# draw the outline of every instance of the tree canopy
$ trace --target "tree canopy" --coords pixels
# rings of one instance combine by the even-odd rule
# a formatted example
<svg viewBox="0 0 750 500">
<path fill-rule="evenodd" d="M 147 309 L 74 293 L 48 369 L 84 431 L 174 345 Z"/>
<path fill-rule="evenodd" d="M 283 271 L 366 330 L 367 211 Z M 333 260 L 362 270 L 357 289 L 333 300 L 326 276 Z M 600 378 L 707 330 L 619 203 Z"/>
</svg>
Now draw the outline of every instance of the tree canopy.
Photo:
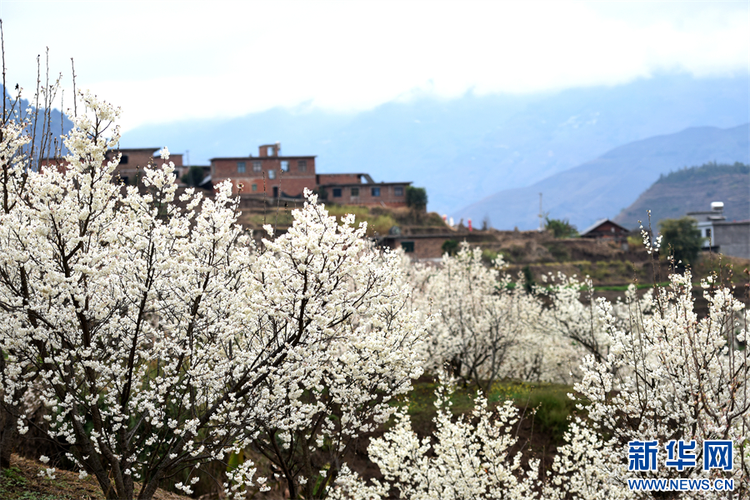
<svg viewBox="0 0 750 500">
<path fill-rule="evenodd" d="M 406 203 L 408 207 L 413 208 L 417 210 L 422 210 L 426 209 L 428 198 L 425 188 L 420 188 L 409 186 L 406 189 Z"/>
<path fill-rule="evenodd" d="M 665 219 L 659 222 L 660 231 L 663 238 L 663 244 L 674 257 L 676 262 L 681 262 L 684 264 L 692 264 L 696 262 L 702 245 L 702 240 L 700 231 L 697 227 L 697 222 L 694 218 L 685 217 L 678 219 Z"/>
<path fill-rule="evenodd" d="M 545 219 L 545 229 L 553 232 L 555 238 L 569 238 L 578 236 L 578 232 L 576 227 L 570 223 L 568 219 L 551 219 L 547 216 Z"/>
</svg>

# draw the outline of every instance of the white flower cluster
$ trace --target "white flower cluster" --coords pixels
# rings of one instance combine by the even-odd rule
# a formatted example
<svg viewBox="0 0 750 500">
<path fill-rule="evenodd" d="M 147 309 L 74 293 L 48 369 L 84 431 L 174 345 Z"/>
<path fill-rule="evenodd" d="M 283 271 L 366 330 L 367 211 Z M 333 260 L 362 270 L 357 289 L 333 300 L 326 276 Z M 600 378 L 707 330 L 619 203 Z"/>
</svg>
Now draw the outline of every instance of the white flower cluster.
<svg viewBox="0 0 750 500">
<path fill-rule="evenodd" d="M 437 428 L 433 439 L 427 438 L 420 440 L 412 429 L 409 417 L 404 409 L 397 414 L 396 425 L 381 438 L 372 440 L 368 450 L 370 458 L 378 465 L 385 482 L 374 481 L 366 485 L 355 473 L 343 468 L 331 497 L 336 500 L 377 500 L 389 498 L 389 491 L 397 490 L 400 498 L 420 500 L 439 499 L 455 500 L 462 499 L 494 499 L 503 498 L 520 500 L 539 498 L 533 488 L 537 485 L 535 478 L 539 463 L 533 460 L 528 471 L 523 471 L 520 464 L 520 454 L 509 452 L 516 442 L 514 426 L 518 420 L 518 411 L 510 401 L 499 407 L 495 413 L 488 409 L 486 399 L 480 395 L 476 398 L 474 411 L 471 420 L 462 417 L 453 419 L 449 398 L 453 388 L 453 382 L 442 382 L 436 391 L 438 412 L 435 421 Z"/>
<path fill-rule="evenodd" d="M 231 452 L 251 445 L 281 465 L 292 493 L 301 485 L 309 498 L 316 481 L 303 482 L 315 475 L 309 450 L 324 446 L 336 464 L 360 433 L 371 431 L 391 415 L 390 398 L 408 391 L 422 371 L 422 336 L 429 323 L 408 308 L 408 286 L 395 255 L 375 251 L 350 216 L 340 226 L 310 194 L 304 208 L 294 212 L 294 227 L 257 251 L 252 239 L 236 224 L 238 203 L 226 182 L 210 200 L 188 188 L 177 202 L 173 164 L 143 170 L 144 194 L 136 186 L 122 187 L 112 181 L 118 159 L 107 160 L 106 153 L 117 144 L 117 110 L 85 93 L 73 130 L 64 141 L 69 151 L 64 168 L 46 167 L 35 173 L 20 150 L 25 140 L 11 123 L 4 127 L 1 146 L 4 159 L 0 198 L 6 201 L 0 214 L 0 377 L 4 404 L 13 410 L 20 433 L 28 426 L 22 409 L 25 394 L 32 385 L 46 407 L 50 435 L 70 446 L 71 458 L 83 472 L 94 475 L 105 493 L 132 499 L 135 479 L 145 481 L 140 497 L 150 497 L 163 477 L 208 461 L 225 459 Z M 231 475 L 227 486 L 231 493 L 268 488 L 248 460 Z M 192 491 L 194 480 L 178 486 L 185 492 Z"/>
<path fill-rule="evenodd" d="M 542 307 L 538 300 L 524 291 L 522 286 L 512 287 L 510 275 L 501 275 L 500 270 L 504 265 L 500 257 L 490 269 L 482 263 L 480 248 L 470 249 L 467 243 L 462 243 L 456 256 L 444 255 L 439 267 L 416 267 L 411 277 L 415 284 L 417 307 L 425 311 L 435 311 L 437 320 L 426 345 L 429 371 L 437 372 L 448 362 L 456 376 L 472 381 L 487 390 L 497 378 L 504 376 L 531 378 L 538 373 L 543 356 L 537 326 Z"/>
<path fill-rule="evenodd" d="M 435 373 L 448 363 L 455 375 L 488 390 L 494 380 L 504 377 L 526 380 L 571 383 L 580 379 L 581 373 L 578 367 L 586 353 L 592 354 L 599 360 L 606 356 L 609 348 L 606 331 L 610 327 L 598 314 L 599 306 L 593 297 L 593 283 L 588 279 L 583 282 L 560 274 L 544 276 L 545 287 L 534 287 L 533 293 L 526 293 L 521 275 L 514 281 L 510 275 L 501 271 L 505 264 L 499 257 L 491 268 L 483 264 L 479 247 L 472 249 L 463 242 L 456 256 L 444 255 L 438 267 L 415 264 L 403 265 L 415 288 L 413 306 L 418 311 L 435 314 L 436 322 L 425 345 L 428 362 L 425 369 Z M 619 324 L 628 320 L 628 309 L 619 303 L 614 306 Z M 643 301 L 642 307 L 648 307 L 648 295 Z"/>
<path fill-rule="evenodd" d="M 625 479 L 629 477 L 702 478 L 730 477 L 734 479 L 735 495 L 741 498 L 750 493 L 750 482 L 747 475 L 749 456 L 746 446 L 750 426 L 749 365 L 745 350 L 747 319 L 743 305 L 732 296 L 731 290 L 723 288 L 705 296 L 710 306 L 707 317 L 699 319 L 694 310 L 691 275 L 687 272 L 683 275 L 672 275 L 669 288 L 659 288 L 650 307 L 644 311 L 638 303 L 631 302 L 631 321 L 626 327 L 616 319 L 609 304 L 602 302 L 599 314 L 610 326 L 608 330 L 609 354 L 600 362 L 590 355 L 583 360 L 583 378 L 575 387 L 589 402 L 587 420 L 572 423 L 566 437 L 568 444 L 560 448 L 555 464 L 557 491 L 547 491 L 548 498 L 636 498 L 637 494 L 628 490 Z M 695 441 L 700 465 L 704 440 L 730 440 L 734 443 L 733 472 L 705 471 L 701 466 L 687 468 L 683 471 L 661 467 L 656 472 L 628 472 L 628 442 L 636 440 L 657 440 L 661 448 L 670 440 Z M 683 495 L 706 498 L 713 494 L 701 491 Z"/>
</svg>

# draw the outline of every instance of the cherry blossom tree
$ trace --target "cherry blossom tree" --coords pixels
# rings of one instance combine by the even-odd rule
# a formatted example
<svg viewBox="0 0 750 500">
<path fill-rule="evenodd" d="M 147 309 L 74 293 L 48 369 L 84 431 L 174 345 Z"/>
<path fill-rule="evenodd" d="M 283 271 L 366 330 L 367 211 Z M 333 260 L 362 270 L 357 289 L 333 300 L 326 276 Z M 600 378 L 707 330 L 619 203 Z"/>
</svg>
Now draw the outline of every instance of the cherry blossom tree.
<svg viewBox="0 0 750 500">
<path fill-rule="evenodd" d="M 434 435 L 420 440 L 411 427 L 410 419 L 404 408 L 397 414 L 396 423 L 382 438 L 372 440 L 368 450 L 370 458 L 378 465 L 383 476 L 383 482 L 375 480 L 366 483 L 354 472 L 345 468 L 337 482 L 337 488 L 332 495 L 332 499 L 375 500 L 392 498 L 391 493 L 397 490 L 399 498 L 425 500 L 438 498 L 451 500 L 466 499 L 528 499 L 539 498 L 534 488 L 539 485 L 535 478 L 538 462 L 532 461 L 528 470 L 521 468 L 521 454 L 509 452 L 517 440 L 513 430 L 519 419 L 518 411 L 510 400 L 493 411 L 489 410 L 487 400 L 480 394 L 475 400 L 475 407 L 472 416 L 453 417 L 449 398 L 453 389 L 453 382 L 442 381 L 436 392 L 438 412 L 435 418 L 436 430 Z"/>
<path fill-rule="evenodd" d="M 522 287 L 512 287 L 510 276 L 499 271 L 505 265 L 500 257 L 489 267 L 483 265 L 480 248 L 471 248 L 464 242 L 455 256 L 444 254 L 440 266 L 416 273 L 416 288 L 422 292 L 422 308 L 434 310 L 438 319 L 428 345 L 431 370 L 441 370 L 444 363 L 449 363 L 456 376 L 487 390 L 499 376 L 517 376 L 522 371 L 528 371 L 530 376 L 537 371 L 542 359 L 542 349 L 532 349 L 538 355 L 528 358 L 520 354 L 520 350 L 535 342 L 533 333 L 541 308 L 541 303 L 524 292 Z"/>
<path fill-rule="evenodd" d="M 177 200 L 174 168 L 165 155 L 162 167 L 143 170 L 144 195 L 136 186 L 123 187 L 112 181 L 118 160 L 106 157 L 118 142 L 117 110 L 86 93 L 72 133 L 64 140 L 69 152 L 62 168 L 45 167 L 34 173 L 24 161 L 8 161 L 3 185 L 4 211 L 0 217 L 0 328 L 1 372 L 4 407 L 15 411 L 14 425 L 22 435 L 31 423 L 22 412 L 22 397 L 33 383 L 48 409 L 48 433 L 67 447 L 82 476 L 93 473 L 107 498 L 133 498 L 136 480 L 142 482 L 139 498 L 151 498 L 160 481 L 188 474 L 176 487 L 190 494 L 200 465 L 252 446 L 280 465 L 292 495 L 314 496 L 309 481 L 321 476 L 311 455 L 315 447 L 329 449 L 333 478 L 340 458 L 359 434 L 386 420 L 392 411 L 388 399 L 410 389 L 410 379 L 421 374 L 421 337 L 426 325 L 405 306 L 409 293 L 394 256 L 377 253 L 365 238 L 365 227 L 354 228 L 352 216 L 339 226 L 311 194 L 287 235 L 264 241 L 265 249 L 257 251 L 250 235 L 237 225 L 237 200 L 232 198 L 230 184 L 222 184 L 212 200 L 188 189 Z M 249 460 L 228 472 L 227 491 L 236 495 L 268 487 Z M 6 159 L 13 159 L 24 138 L 11 126 L 5 126 L 2 145 Z"/>
<path fill-rule="evenodd" d="M 390 399 L 411 389 L 411 380 L 423 373 L 422 338 L 431 321 L 410 308 L 410 287 L 400 269 L 400 255 L 375 251 L 366 237 L 366 226 L 353 227 L 354 215 L 345 216 L 340 226 L 309 193 L 305 210 L 294 212 L 294 223 L 287 233 L 273 240 L 263 240 L 265 249 L 256 262 L 252 278 L 258 288 L 252 300 L 263 313 L 258 316 L 259 335 L 277 339 L 278 349 L 284 349 L 289 362 L 275 368 L 260 387 L 273 395 L 273 400 L 253 425 L 260 431 L 254 435 L 253 447 L 274 463 L 287 480 L 291 497 L 301 494 L 306 498 L 320 498 L 336 477 L 342 458 L 363 432 L 369 432 L 385 422 L 394 410 Z"/>
<path fill-rule="evenodd" d="M 734 478 L 735 495 L 741 498 L 749 493 L 747 435 L 750 422 L 750 399 L 748 395 L 748 376 L 750 367 L 746 351 L 740 348 L 746 341 L 747 327 L 745 309 L 727 287 L 715 287 L 713 278 L 709 278 L 702 283 L 709 306 L 708 316 L 698 319 L 692 296 L 692 277 L 689 271 L 683 275 L 673 274 L 669 287 L 659 288 L 653 297 L 653 307 L 645 311 L 638 302 L 630 301 L 632 322 L 626 327 L 613 314 L 612 305 L 605 301 L 599 301 L 598 314 L 608 325 L 609 354 L 599 362 L 592 354 L 586 357 L 582 365 L 583 378 L 574 388 L 590 402 L 587 419 L 573 422 L 566 438 L 569 443 L 560 448 L 553 467 L 557 475 L 545 496 L 551 498 L 632 498 L 647 495 L 629 491 L 626 478 L 643 477 L 666 478 Z M 660 463 L 657 470 L 643 472 L 629 470 L 629 442 L 657 441 Z M 703 443 L 710 440 L 732 441 L 734 451 L 732 471 L 704 469 Z M 681 469 L 664 464 L 669 455 L 666 445 L 671 441 L 695 442 L 693 457 L 695 465 Z M 693 494 L 702 498 L 714 494 L 701 491 Z M 714 493 L 720 498 L 727 493 Z"/>
</svg>

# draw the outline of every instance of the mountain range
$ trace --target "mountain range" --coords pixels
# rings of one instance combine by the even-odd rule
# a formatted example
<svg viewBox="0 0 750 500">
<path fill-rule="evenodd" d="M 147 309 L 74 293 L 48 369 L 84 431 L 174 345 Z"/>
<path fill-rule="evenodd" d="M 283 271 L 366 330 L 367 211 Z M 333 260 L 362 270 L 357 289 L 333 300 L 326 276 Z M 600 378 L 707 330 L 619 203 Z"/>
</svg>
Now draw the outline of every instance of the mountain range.
<svg viewBox="0 0 750 500">
<path fill-rule="evenodd" d="M 45 131 L 43 129 L 44 116 L 41 112 L 37 120 L 31 119 L 35 109 L 29 100 L 25 99 L 15 102 L 16 91 L 2 92 L 3 87 L 0 83 L 0 91 L 6 98 L 6 112 L 11 120 L 19 122 L 25 120 L 29 120 L 29 125 L 26 129 L 26 133 L 34 137 L 34 157 L 39 158 L 40 150 L 44 147 L 41 156 L 52 156 L 56 154 L 67 154 L 67 149 L 55 139 L 61 134 L 67 134 L 73 127 L 73 122 L 63 113 L 57 109 L 50 109 L 47 118 L 49 123 L 44 125 L 53 135 L 53 142 L 43 142 L 42 137 Z M 30 151 L 30 145 L 26 144 L 25 150 Z"/>
<path fill-rule="evenodd" d="M 146 125 L 124 132 L 121 147 L 167 146 L 175 153 L 189 152 L 191 164 L 207 164 L 210 158 L 256 154 L 258 144 L 281 142 L 283 155 L 316 155 L 317 172 L 367 172 L 377 181 L 410 181 L 427 189 L 430 210 L 481 220 L 486 214 L 496 228 L 536 228 L 536 219 L 506 215 L 508 204 L 495 194 L 513 189 L 529 187 L 551 176 L 598 158 L 619 146 L 660 135 L 677 133 L 690 127 L 732 128 L 748 122 L 750 80 L 747 74 L 699 79 L 686 74 L 662 74 L 620 85 L 569 89 L 557 92 L 517 95 L 499 94 L 481 95 L 471 92 L 451 100 L 419 93 L 357 113 L 332 113 L 305 104 L 294 108 L 277 108 L 236 118 L 186 121 Z M 604 215 L 613 216 L 630 203 L 659 176 L 645 178 L 631 198 L 616 202 L 621 204 L 581 217 L 573 212 L 550 212 L 555 217 L 568 217 L 579 225 Z M 724 160 L 723 156 L 715 158 L 675 158 L 666 171 L 711 160 Z M 537 187 L 531 200 L 534 215 L 538 210 Z M 742 156 L 726 161 L 744 161 Z"/>
<path fill-rule="evenodd" d="M 456 217 L 478 221 L 488 216 L 494 227 L 505 228 L 533 229 L 539 227 L 539 192 L 544 196 L 542 212 L 555 219 L 566 219 L 581 230 L 602 218 L 614 218 L 663 174 L 687 166 L 699 165 L 708 162 L 729 163 L 740 162 L 747 163 L 750 159 L 750 125 L 746 124 L 728 129 L 712 127 L 693 127 L 674 134 L 657 136 L 623 145 L 578 166 L 553 175 L 528 187 L 504 190 L 458 211 Z M 624 225 L 637 228 L 637 220 L 645 220 L 647 216 L 645 212 L 629 220 L 623 220 Z"/>
<path fill-rule="evenodd" d="M 724 202 L 723 214 L 728 221 L 750 220 L 750 166 L 737 163 L 732 165 L 712 163 L 678 170 L 662 176 L 638 197 L 636 201 L 624 210 L 613 220 L 631 229 L 636 229 L 638 225 L 637 220 L 643 220 L 645 224 L 647 214 L 650 209 L 652 226 L 657 229 L 659 220 L 681 218 L 689 212 L 710 210 L 711 203 L 717 201 Z"/>
</svg>

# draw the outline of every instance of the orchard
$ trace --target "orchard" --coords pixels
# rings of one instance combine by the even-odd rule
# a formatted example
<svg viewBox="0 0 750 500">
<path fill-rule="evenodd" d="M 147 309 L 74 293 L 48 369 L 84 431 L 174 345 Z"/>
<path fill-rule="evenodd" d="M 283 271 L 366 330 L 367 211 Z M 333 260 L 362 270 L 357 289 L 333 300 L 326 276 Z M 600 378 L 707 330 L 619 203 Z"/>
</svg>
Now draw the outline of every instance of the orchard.
<svg viewBox="0 0 750 500">
<path fill-rule="evenodd" d="M 750 492 L 747 440 L 750 411 L 746 346 L 747 310 L 728 290 L 710 279 L 702 281 L 710 312 L 700 319 L 694 311 L 690 271 L 672 275 L 668 285 L 639 296 L 632 287 L 618 303 L 592 297 L 590 283 L 557 274 L 529 293 L 519 277 L 508 275 L 500 258 L 486 266 L 479 250 L 465 245 L 435 266 L 410 262 L 403 254 L 377 248 L 351 215 L 337 221 L 310 191 L 284 235 L 267 226 L 260 245 L 237 223 L 239 212 L 228 181 L 209 197 L 190 187 L 178 195 L 175 170 L 165 149 L 160 166 L 143 169 L 142 186 L 122 186 L 115 175 L 119 110 L 88 93 L 77 94 L 73 130 L 64 137 L 64 169 L 43 163 L 29 131 L 32 120 L 12 109 L 4 113 L 0 133 L 0 384 L 1 395 L 0 468 L 9 468 L 12 452 L 33 426 L 58 445 L 81 478 L 93 475 L 105 498 L 151 498 L 164 483 L 190 496 L 208 464 L 225 464 L 219 487 L 230 498 L 262 498 L 271 490 L 291 498 L 380 499 L 546 498 L 577 499 L 663 497 L 664 491 L 633 488 L 629 479 L 733 481 L 733 492 L 697 489 L 673 493 L 681 497 L 746 498 Z M 569 383 L 583 404 L 572 418 L 551 467 L 542 470 L 538 459 L 523 460 L 515 430 L 521 410 L 510 401 L 489 404 L 487 395 L 499 380 Z M 414 380 L 429 374 L 438 381 L 434 435 L 421 437 L 414 431 L 407 407 Z M 663 458 L 678 444 L 688 466 L 641 466 L 636 443 L 654 443 Z M 368 456 L 380 471 L 380 479 L 365 478 L 347 462 L 363 435 L 377 431 L 383 434 L 369 441 Z M 450 397 L 457 385 L 476 388 L 473 413 L 454 416 Z M 713 443 L 731 443 L 722 463 L 706 452 Z M 33 420 L 32 412 L 44 407 L 44 425 Z"/>
</svg>

